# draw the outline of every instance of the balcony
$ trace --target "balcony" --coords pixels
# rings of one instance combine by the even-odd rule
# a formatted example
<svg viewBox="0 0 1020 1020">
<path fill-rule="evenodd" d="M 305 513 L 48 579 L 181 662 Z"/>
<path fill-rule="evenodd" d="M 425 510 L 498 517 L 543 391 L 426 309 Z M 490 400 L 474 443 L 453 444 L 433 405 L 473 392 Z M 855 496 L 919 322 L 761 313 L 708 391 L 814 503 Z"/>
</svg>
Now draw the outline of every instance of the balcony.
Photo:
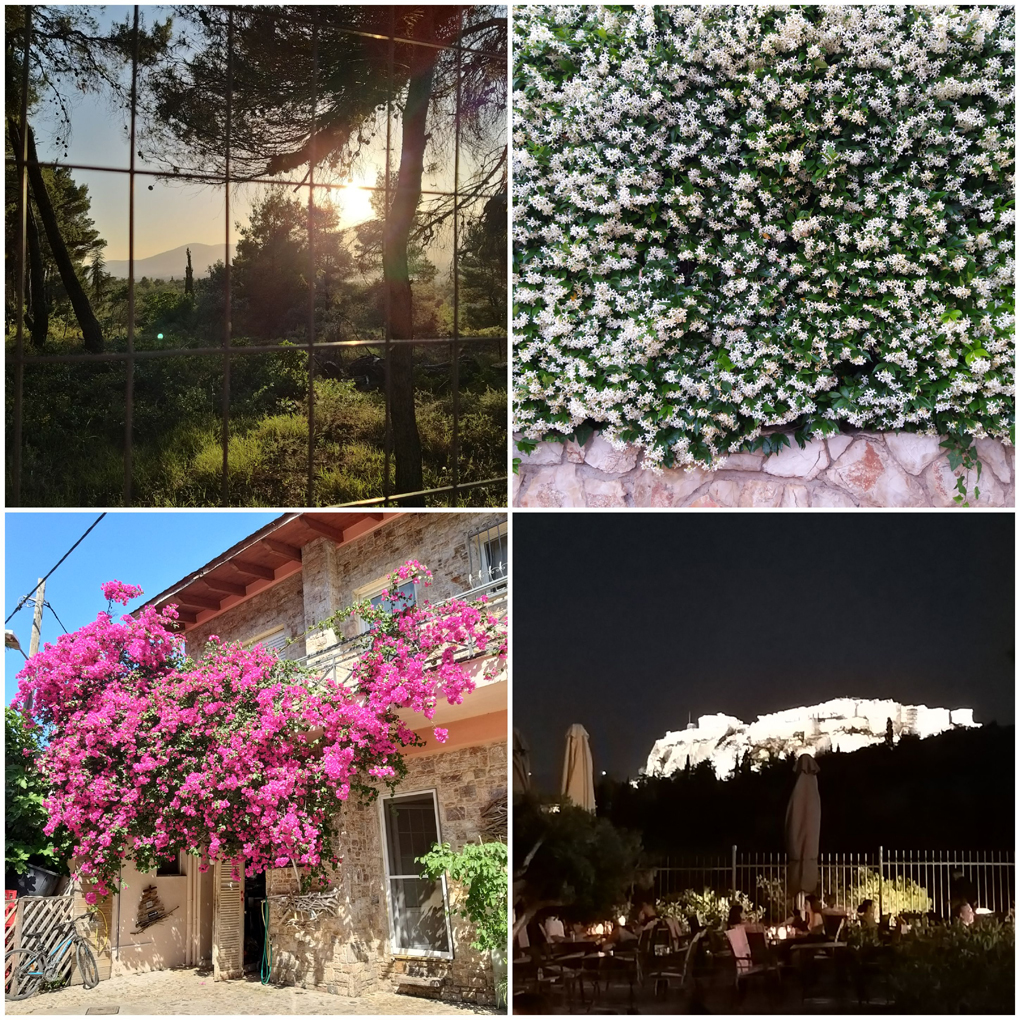
<svg viewBox="0 0 1020 1020">
<path fill-rule="evenodd" d="M 354 662 L 369 646 L 368 633 L 349 639 L 340 641 L 329 647 L 295 660 L 316 671 L 322 679 L 330 679 L 343 684 L 349 682 Z M 463 592 L 449 599 L 434 603 L 435 606 L 441 606 L 455 599 L 469 602 L 473 602 L 484 596 L 488 599 L 488 605 L 501 617 L 506 617 L 508 581 L 507 576 L 498 576 Z M 474 657 L 468 649 L 456 657 L 458 661 L 468 661 Z M 505 568 L 501 565 L 493 572 L 505 574 Z"/>
</svg>

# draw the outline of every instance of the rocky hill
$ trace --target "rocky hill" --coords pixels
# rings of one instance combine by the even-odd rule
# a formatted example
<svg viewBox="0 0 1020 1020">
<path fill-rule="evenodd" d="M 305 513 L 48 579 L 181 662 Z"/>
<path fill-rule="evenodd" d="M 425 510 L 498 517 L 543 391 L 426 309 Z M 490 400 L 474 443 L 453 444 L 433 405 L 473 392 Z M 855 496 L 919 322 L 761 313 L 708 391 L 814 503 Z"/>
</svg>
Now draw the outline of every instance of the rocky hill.
<svg viewBox="0 0 1020 1020">
<path fill-rule="evenodd" d="M 975 726 L 972 709 L 950 709 L 903 705 L 891 700 L 840 698 L 812 706 L 794 708 L 761 716 L 749 724 L 735 717 L 722 714 L 704 715 L 683 730 L 669 732 L 654 744 L 643 772 L 650 775 L 667 776 L 678 770 L 709 760 L 719 778 L 730 774 L 747 753 L 752 766 L 775 755 L 840 751 L 847 752 L 885 741 L 891 724 L 893 742 L 906 734 L 928 737 L 953 728 Z"/>
</svg>

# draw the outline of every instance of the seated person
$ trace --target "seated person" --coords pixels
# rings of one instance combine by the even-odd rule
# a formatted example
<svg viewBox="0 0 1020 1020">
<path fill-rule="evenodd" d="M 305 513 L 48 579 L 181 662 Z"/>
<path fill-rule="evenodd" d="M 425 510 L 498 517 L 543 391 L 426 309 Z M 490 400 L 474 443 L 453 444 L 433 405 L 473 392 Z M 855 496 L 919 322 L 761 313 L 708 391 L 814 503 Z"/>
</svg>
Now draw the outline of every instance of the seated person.
<svg viewBox="0 0 1020 1020">
<path fill-rule="evenodd" d="M 803 911 L 798 908 L 794 908 L 792 914 L 782 922 L 784 926 L 798 934 L 806 934 L 808 931 L 808 923 Z"/>
<path fill-rule="evenodd" d="M 872 928 L 877 928 L 879 921 L 878 909 L 873 899 L 868 898 L 862 901 L 857 910 L 858 921 L 862 926 Z"/>
<path fill-rule="evenodd" d="M 743 906 L 738 902 L 733 902 L 730 907 L 726 923 L 726 928 L 729 929 L 744 925 L 746 921 L 743 915 Z"/>
<path fill-rule="evenodd" d="M 969 902 L 965 901 L 957 906 L 954 915 L 954 919 L 960 922 L 965 926 L 969 926 L 975 923 L 975 914 L 974 909 Z"/>
<path fill-rule="evenodd" d="M 821 933 L 823 929 L 822 903 L 816 895 L 808 895 L 805 911 L 808 929 L 812 933 Z"/>
<path fill-rule="evenodd" d="M 657 912 L 653 902 L 644 902 L 632 917 L 632 927 L 639 929 L 646 927 L 651 922 L 657 920 Z"/>
<path fill-rule="evenodd" d="M 565 941 L 565 935 L 564 926 L 562 920 L 557 917 L 550 916 L 546 918 L 542 925 L 546 937 L 549 942 L 560 942 Z"/>
<path fill-rule="evenodd" d="M 824 896 L 824 905 L 820 913 L 826 916 L 836 916 L 847 917 L 847 911 L 845 907 L 838 905 L 836 893 L 830 892 Z"/>
<path fill-rule="evenodd" d="M 632 948 L 636 947 L 638 940 L 638 935 L 627 926 L 614 922 L 612 932 L 604 939 L 603 946 L 616 946 L 622 948 Z"/>
</svg>

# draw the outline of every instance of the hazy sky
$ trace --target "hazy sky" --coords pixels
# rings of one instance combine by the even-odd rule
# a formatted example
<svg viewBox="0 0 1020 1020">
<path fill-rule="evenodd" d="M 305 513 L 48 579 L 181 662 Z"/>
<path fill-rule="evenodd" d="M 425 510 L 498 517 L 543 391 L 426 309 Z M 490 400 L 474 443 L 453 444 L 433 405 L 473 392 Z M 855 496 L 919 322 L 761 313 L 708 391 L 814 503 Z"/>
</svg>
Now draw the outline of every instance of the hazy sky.
<svg viewBox="0 0 1020 1020">
<path fill-rule="evenodd" d="M 223 244 L 226 229 L 224 187 L 138 177 L 135 186 L 135 257 L 141 259 L 190 243 Z M 47 118 L 48 105 L 42 106 L 34 121 L 40 158 L 80 165 L 130 167 L 129 111 L 116 108 L 107 95 L 73 95 L 73 89 L 64 88 L 63 93 L 70 96 L 72 132 L 67 147 L 57 144 L 57 120 Z M 92 204 L 92 216 L 107 246 L 103 256 L 107 261 L 128 259 L 129 176 L 119 173 L 74 170 L 75 181 L 88 185 Z M 331 200 L 337 205 L 342 226 L 351 226 L 372 217 L 368 191 L 355 185 L 374 185 L 377 166 L 384 166 L 385 134 L 383 129 L 361 155 L 353 176 L 354 188 L 316 192 L 316 202 Z M 246 223 L 253 202 L 264 189 L 245 185 L 231 189 L 231 243 L 237 242 L 236 222 Z M 452 188 L 452 167 L 444 165 L 426 173 L 425 187 Z M 133 10 L 127 6 L 108 6 L 98 17 L 101 26 L 123 21 Z M 172 9 L 148 4 L 140 10 L 143 24 L 165 19 Z M 155 164 L 141 158 L 135 162 L 138 169 L 161 169 Z M 319 179 L 343 182 L 343 176 L 326 177 L 319 171 Z M 295 194 L 307 202 L 307 189 Z M 462 181 L 471 167 L 461 166 Z M 124 68 L 125 81 L 130 82 L 130 68 Z M 448 246 L 448 238 L 436 240 Z M 436 254 L 432 261 L 445 261 Z M 394 129 L 399 134 L 399 120 Z"/>
<path fill-rule="evenodd" d="M 142 586 L 146 597 L 154 596 L 272 520 L 279 513 L 198 511 L 180 511 L 139 513 L 110 511 L 47 581 L 45 599 L 53 608 L 43 613 L 42 642 L 55 642 L 62 632 L 61 623 L 70 632 L 91 621 L 107 606 L 99 585 L 111 579 Z M 5 618 L 14 610 L 22 596 L 34 588 L 37 583 L 100 515 L 96 512 L 72 513 L 25 513 L 8 511 L 5 516 Z M 24 651 L 29 651 L 34 606 L 26 604 L 5 626 L 14 631 Z M 5 704 L 9 704 L 17 688 L 15 677 L 25 660 L 18 650 L 5 649 Z M 132 610 L 143 604 L 145 597 L 128 604 Z"/>
<path fill-rule="evenodd" d="M 976 721 L 1014 722 L 1014 517 L 1012 513 L 857 513 L 785 514 L 666 514 L 620 513 L 516 514 L 513 532 L 513 723 L 530 741 L 535 779 L 544 790 L 557 786 L 567 726 L 581 722 L 590 734 L 596 772 L 635 776 L 657 738 L 703 714 L 727 713 L 748 721 L 763 713 L 820 702 L 834 697 L 889 698 L 905 703 L 974 708 Z"/>
</svg>

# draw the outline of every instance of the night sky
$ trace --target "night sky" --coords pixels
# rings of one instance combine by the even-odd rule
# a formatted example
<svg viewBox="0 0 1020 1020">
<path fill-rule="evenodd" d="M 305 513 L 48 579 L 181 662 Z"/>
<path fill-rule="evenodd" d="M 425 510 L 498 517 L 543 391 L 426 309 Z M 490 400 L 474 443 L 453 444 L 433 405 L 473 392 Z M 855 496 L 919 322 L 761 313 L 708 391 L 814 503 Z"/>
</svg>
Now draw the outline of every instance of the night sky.
<svg viewBox="0 0 1020 1020">
<path fill-rule="evenodd" d="M 596 775 L 636 776 L 656 739 L 705 713 L 728 713 L 750 723 L 757 715 L 838 697 L 891 698 L 902 703 L 974 708 L 976 722 L 1014 723 L 1014 514 L 966 512 L 944 513 L 519 513 L 513 521 L 513 721 L 531 745 L 534 782 L 543 790 L 557 793 L 566 729 L 581 722 L 590 734 Z"/>
</svg>

